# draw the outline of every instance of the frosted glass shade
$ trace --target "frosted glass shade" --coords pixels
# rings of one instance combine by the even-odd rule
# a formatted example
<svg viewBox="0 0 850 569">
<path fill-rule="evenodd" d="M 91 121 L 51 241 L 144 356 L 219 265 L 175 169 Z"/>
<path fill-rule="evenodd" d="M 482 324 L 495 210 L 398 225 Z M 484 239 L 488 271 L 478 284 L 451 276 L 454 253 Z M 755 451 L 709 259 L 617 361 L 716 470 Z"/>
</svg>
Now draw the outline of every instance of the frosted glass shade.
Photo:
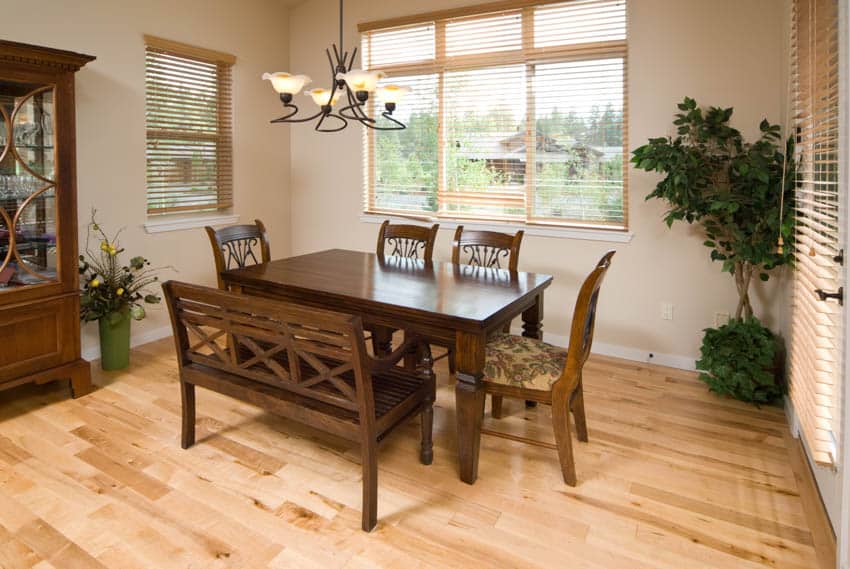
<svg viewBox="0 0 850 569">
<path fill-rule="evenodd" d="M 387 85 L 377 88 L 377 93 L 380 99 L 385 103 L 397 103 L 413 90 L 410 86 Z"/>
<path fill-rule="evenodd" d="M 274 73 L 264 73 L 261 79 L 270 81 L 275 91 L 281 94 L 289 94 L 293 95 L 298 94 L 305 85 L 311 83 L 311 77 L 304 75 L 292 75 L 286 72 L 276 72 Z"/>
<path fill-rule="evenodd" d="M 337 78 L 345 81 L 348 86 L 352 91 L 356 92 L 360 91 L 371 92 L 375 91 L 376 87 L 378 81 L 386 76 L 385 72 L 377 71 L 372 72 L 357 69 L 344 73 L 338 73 Z"/>
<path fill-rule="evenodd" d="M 304 93 L 311 97 L 316 105 L 321 106 L 330 104 L 332 106 L 336 104 L 342 92 L 338 89 L 334 92 L 332 100 L 328 103 L 329 98 L 331 93 L 331 89 L 321 88 L 315 88 Z"/>
</svg>

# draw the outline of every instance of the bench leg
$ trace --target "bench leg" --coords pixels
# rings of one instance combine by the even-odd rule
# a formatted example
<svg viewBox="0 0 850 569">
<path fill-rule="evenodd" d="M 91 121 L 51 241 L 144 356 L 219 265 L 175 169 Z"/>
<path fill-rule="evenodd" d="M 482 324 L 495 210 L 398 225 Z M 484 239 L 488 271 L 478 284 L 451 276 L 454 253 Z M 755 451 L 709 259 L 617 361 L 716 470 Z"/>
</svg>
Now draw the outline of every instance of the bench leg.
<svg viewBox="0 0 850 569">
<path fill-rule="evenodd" d="M 377 496 L 378 490 L 377 477 L 378 473 L 377 464 L 377 441 L 371 436 L 369 441 L 364 442 L 361 452 L 361 459 L 363 472 L 362 489 L 362 527 L 363 531 L 370 532 L 377 525 Z"/>
<path fill-rule="evenodd" d="M 194 445 L 195 441 L 195 385 L 187 382 L 181 381 L 182 421 L 181 448 L 186 449 Z"/>
<path fill-rule="evenodd" d="M 433 402 L 429 402 L 420 415 L 421 425 L 421 439 L 420 462 L 425 465 L 430 465 L 433 461 L 433 442 L 432 438 L 433 426 Z"/>
</svg>

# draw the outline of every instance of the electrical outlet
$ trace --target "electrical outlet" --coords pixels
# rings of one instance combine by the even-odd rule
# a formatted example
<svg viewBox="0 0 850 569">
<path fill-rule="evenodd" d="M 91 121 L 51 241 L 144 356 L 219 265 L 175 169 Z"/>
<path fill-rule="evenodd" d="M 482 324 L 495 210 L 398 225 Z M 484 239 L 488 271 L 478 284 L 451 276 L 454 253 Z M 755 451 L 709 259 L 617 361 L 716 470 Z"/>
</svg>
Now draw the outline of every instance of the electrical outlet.
<svg viewBox="0 0 850 569">
<path fill-rule="evenodd" d="M 716 328 L 728 324 L 731 315 L 727 312 L 714 312 L 714 327 Z"/>
<path fill-rule="evenodd" d="M 674 307 L 672 303 L 662 303 L 661 308 L 661 318 L 665 320 L 673 320 Z"/>
</svg>

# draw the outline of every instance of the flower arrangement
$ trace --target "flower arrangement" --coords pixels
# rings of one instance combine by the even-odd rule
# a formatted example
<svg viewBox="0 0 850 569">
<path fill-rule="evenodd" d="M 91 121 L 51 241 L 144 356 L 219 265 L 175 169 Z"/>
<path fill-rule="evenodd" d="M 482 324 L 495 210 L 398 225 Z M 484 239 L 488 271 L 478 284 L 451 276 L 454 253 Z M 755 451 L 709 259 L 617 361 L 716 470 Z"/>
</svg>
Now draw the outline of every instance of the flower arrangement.
<svg viewBox="0 0 850 569">
<path fill-rule="evenodd" d="M 79 256 L 79 271 L 84 281 L 81 297 L 81 319 L 88 322 L 106 318 L 110 320 L 120 320 L 127 311 L 134 320 L 142 320 L 146 314 L 144 303 L 157 304 L 162 300 L 159 295 L 147 292 L 143 289 L 159 280 L 155 273 L 160 269 L 150 268 L 150 263 L 146 258 L 139 256 L 132 257 L 127 265 L 122 265 L 119 260 L 119 255 L 124 252 L 119 240 L 120 230 L 110 239 L 96 219 L 96 210 L 92 210 L 91 220 L 88 225 L 85 254 Z M 99 251 L 93 252 L 89 246 L 93 238 L 100 242 Z"/>
</svg>

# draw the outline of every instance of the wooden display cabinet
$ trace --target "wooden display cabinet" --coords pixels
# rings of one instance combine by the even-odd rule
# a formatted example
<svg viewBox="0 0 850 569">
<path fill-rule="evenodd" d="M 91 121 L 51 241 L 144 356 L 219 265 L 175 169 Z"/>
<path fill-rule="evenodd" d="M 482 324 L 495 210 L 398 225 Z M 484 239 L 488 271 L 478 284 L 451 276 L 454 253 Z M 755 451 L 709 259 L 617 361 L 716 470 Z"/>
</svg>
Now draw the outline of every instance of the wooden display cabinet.
<svg viewBox="0 0 850 569">
<path fill-rule="evenodd" d="M 76 53 L 0 40 L 0 390 L 29 382 L 42 383 L 62 379 L 71 381 L 72 396 L 81 396 L 91 389 L 89 363 L 81 358 L 79 299 L 75 149 L 74 73 L 95 57 Z"/>
</svg>

